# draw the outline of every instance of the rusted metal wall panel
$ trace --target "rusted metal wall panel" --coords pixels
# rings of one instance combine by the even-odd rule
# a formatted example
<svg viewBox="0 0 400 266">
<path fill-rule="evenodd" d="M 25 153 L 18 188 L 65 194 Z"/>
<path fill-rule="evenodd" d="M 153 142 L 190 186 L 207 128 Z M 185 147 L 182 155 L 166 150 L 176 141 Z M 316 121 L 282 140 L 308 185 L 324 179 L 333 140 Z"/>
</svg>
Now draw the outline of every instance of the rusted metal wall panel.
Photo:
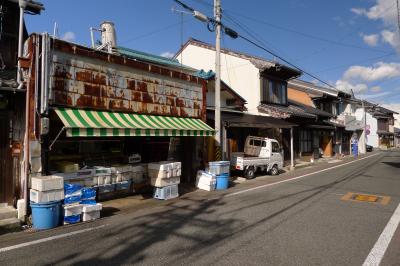
<svg viewBox="0 0 400 266">
<path fill-rule="evenodd" d="M 202 117 L 204 105 L 203 84 L 197 80 L 193 80 L 193 76 L 170 70 L 170 74 L 162 73 L 168 70 L 153 66 L 148 67 L 147 71 L 123 65 L 105 62 L 96 58 L 91 58 L 80 55 L 58 51 L 53 52 L 53 60 L 51 68 L 50 87 L 50 104 L 80 108 L 89 108 L 101 110 L 109 110 L 161 115 L 181 116 L 198 118 Z"/>
</svg>

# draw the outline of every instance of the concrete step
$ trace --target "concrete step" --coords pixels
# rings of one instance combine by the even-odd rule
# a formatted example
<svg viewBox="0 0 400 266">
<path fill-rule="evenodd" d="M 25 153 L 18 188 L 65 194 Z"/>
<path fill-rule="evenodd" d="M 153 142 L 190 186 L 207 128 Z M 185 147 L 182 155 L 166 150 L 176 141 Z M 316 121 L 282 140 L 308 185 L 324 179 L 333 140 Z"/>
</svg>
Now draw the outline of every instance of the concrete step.
<svg viewBox="0 0 400 266">
<path fill-rule="evenodd" d="M 0 207 L 0 221 L 5 219 L 16 218 L 17 218 L 17 210 L 12 207 L 8 206 L 6 207 Z"/>
<path fill-rule="evenodd" d="M 4 219 L 0 220 L 0 234 L 1 234 L 18 231 L 21 230 L 21 223 L 19 219 L 15 218 L 7 218 L 9 219 Z"/>
</svg>

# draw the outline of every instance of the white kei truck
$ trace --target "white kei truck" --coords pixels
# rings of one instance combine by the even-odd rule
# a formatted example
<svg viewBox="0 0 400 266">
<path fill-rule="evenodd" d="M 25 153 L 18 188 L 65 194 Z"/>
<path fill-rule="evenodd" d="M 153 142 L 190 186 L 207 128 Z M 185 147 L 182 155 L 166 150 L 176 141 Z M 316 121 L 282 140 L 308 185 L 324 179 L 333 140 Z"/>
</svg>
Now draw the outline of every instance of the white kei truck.
<svg viewBox="0 0 400 266">
<path fill-rule="evenodd" d="M 283 153 L 278 141 L 274 139 L 263 137 L 247 136 L 245 144 L 244 152 L 236 153 L 232 154 L 231 164 L 231 168 L 242 171 L 244 172 L 244 176 L 248 179 L 254 179 L 256 171 L 265 171 L 272 175 L 278 175 L 280 170 L 283 166 Z"/>
</svg>

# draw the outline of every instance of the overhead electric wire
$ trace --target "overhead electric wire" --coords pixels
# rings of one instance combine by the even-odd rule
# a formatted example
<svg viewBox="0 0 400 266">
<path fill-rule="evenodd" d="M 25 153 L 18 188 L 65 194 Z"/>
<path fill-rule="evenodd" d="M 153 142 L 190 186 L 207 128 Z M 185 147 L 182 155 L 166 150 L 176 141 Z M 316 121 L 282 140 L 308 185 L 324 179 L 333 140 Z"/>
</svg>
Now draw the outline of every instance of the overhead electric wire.
<svg viewBox="0 0 400 266">
<path fill-rule="evenodd" d="M 306 75 L 307 75 L 313 78 L 323 84 L 333 89 L 338 90 L 337 88 L 327 82 L 324 81 L 313 74 L 309 72 L 304 70 L 296 65 L 287 60 L 270 49 L 267 48 L 254 41 L 243 35 L 238 33 L 231 29 L 227 27 L 221 23 L 222 28 L 224 29 L 225 33 L 229 32 L 231 37 L 234 36 L 234 38 L 240 38 L 246 41 L 260 49 L 274 56 L 283 62 Z M 173 0 L 176 2 L 186 9 L 190 10 L 194 13 L 194 9 L 190 7 L 178 0 Z M 215 28 L 216 21 L 212 18 L 208 18 L 208 26 L 210 25 L 210 22 Z M 214 30 L 212 28 L 208 27 L 209 28 L 210 31 Z"/>
<path fill-rule="evenodd" d="M 312 74 L 304 70 L 299 67 L 288 61 L 287 60 L 264 47 L 256 43 L 244 36 L 239 34 L 238 37 L 239 37 L 246 41 L 263 50 L 273 55 L 282 61 L 291 66 L 302 73 L 307 75 L 330 87 L 336 90 L 337 90 L 337 88 L 328 83 L 324 81 Z"/>
<path fill-rule="evenodd" d="M 155 34 L 169 29 L 174 27 L 182 25 L 181 24 L 181 22 L 176 23 L 172 24 L 166 26 L 159 29 L 157 29 L 148 33 L 131 38 L 121 42 L 122 43 L 126 43 L 143 38 L 150 36 Z M 186 22 L 187 20 L 188 19 L 183 19 L 183 22 Z"/>
<path fill-rule="evenodd" d="M 333 44 L 334 45 L 343 46 L 345 47 L 358 49 L 369 50 L 375 52 L 387 53 L 387 51 L 382 50 L 378 49 L 360 46 L 352 44 L 345 43 L 320 37 L 307 33 L 302 32 L 292 29 L 280 26 L 281 25 L 276 25 L 266 21 L 257 19 L 250 17 L 244 15 L 236 12 L 230 11 L 224 11 L 229 13 L 233 13 L 244 18 L 255 22 L 261 24 L 269 26 L 276 29 L 293 33 L 300 35 L 304 37 L 321 41 Z"/>
</svg>

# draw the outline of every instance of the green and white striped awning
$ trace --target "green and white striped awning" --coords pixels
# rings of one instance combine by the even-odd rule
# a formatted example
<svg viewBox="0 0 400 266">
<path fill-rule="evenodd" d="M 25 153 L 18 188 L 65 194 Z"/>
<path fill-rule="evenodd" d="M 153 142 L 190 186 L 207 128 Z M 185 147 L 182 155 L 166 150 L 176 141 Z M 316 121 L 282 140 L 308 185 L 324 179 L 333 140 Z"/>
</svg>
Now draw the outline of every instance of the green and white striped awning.
<svg viewBox="0 0 400 266">
<path fill-rule="evenodd" d="M 92 137 L 115 136 L 211 136 L 215 134 L 212 128 L 199 119 L 162 116 L 146 115 L 100 111 L 93 111 L 77 109 L 60 108 L 54 109 L 66 128 L 66 133 L 67 137 Z"/>
</svg>

